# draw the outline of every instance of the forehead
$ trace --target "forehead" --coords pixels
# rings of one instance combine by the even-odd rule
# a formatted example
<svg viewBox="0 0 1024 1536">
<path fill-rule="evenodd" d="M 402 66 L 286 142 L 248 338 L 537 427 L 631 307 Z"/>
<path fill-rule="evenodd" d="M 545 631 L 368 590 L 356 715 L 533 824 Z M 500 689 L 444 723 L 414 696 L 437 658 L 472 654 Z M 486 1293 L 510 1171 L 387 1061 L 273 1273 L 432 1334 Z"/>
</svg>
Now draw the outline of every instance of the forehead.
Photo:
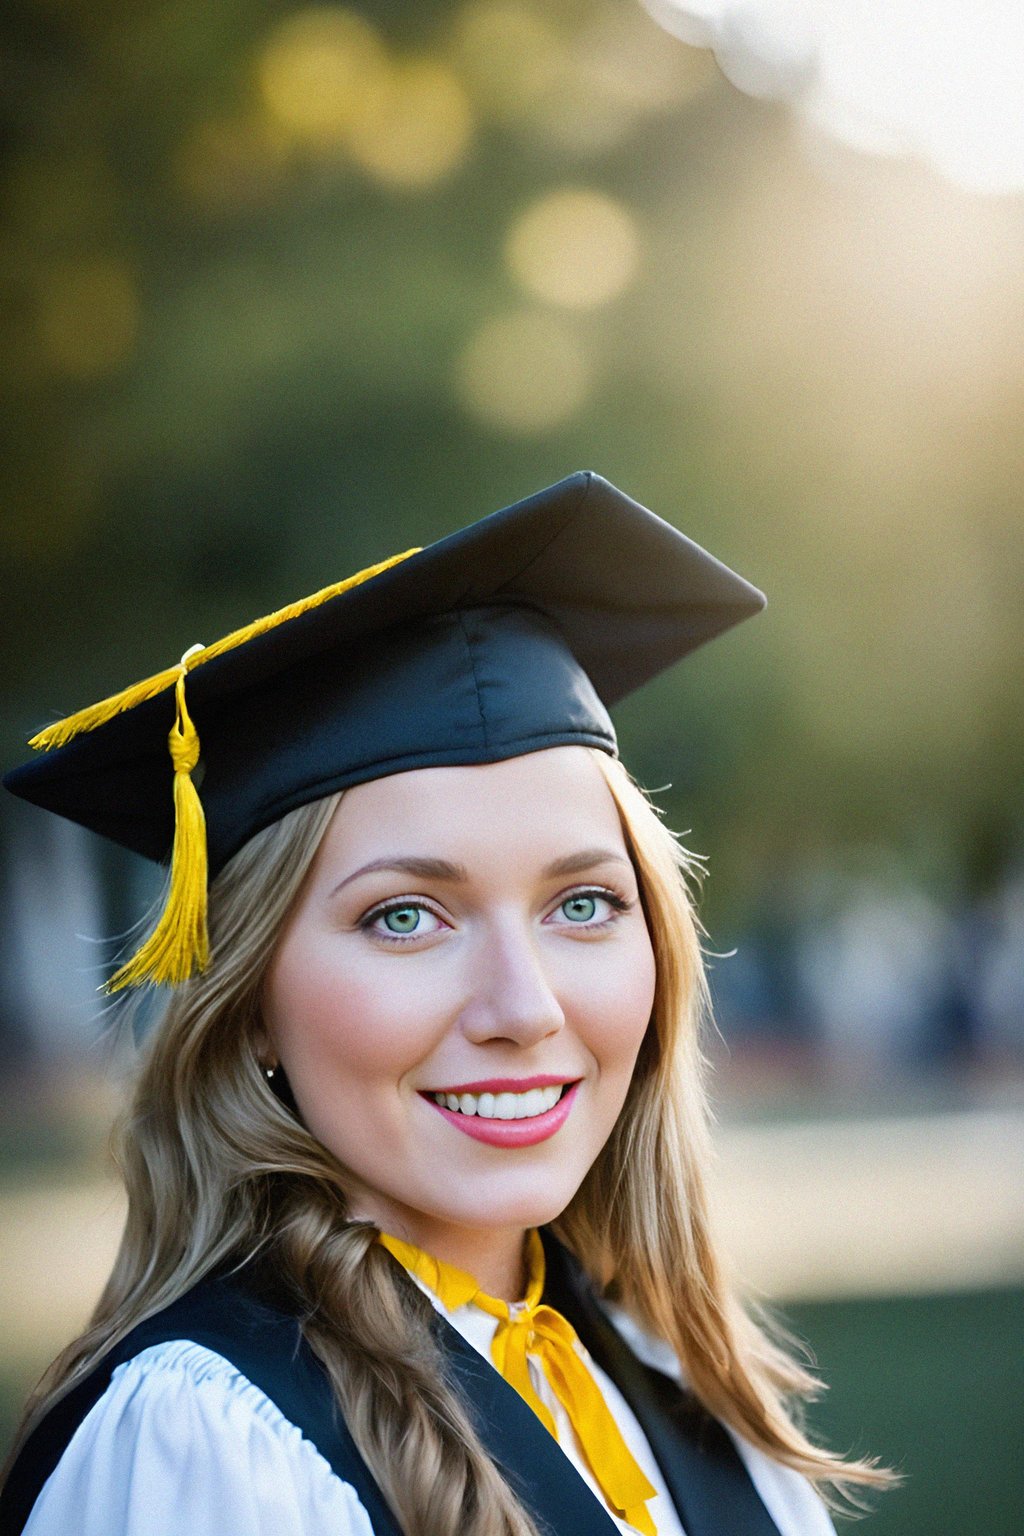
<svg viewBox="0 0 1024 1536">
<path fill-rule="evenodd" d="M 569 851 L 583 839 L 624 851 L 625 843 L 615 802 L 598 766 L 585 746 L 559 746 L 489 764 L 429 767 L 390 776 L 353 787 L 344 793 L 324 843 L 323 854 L 332 857 L 372 857 L 381 851 L 416 852 L 429 844 L 431 852 L 455 848 L 463 858 L 471 849 L 513 844 L 518 848 L 558 844 L 557 852 Z"/>
</svg>

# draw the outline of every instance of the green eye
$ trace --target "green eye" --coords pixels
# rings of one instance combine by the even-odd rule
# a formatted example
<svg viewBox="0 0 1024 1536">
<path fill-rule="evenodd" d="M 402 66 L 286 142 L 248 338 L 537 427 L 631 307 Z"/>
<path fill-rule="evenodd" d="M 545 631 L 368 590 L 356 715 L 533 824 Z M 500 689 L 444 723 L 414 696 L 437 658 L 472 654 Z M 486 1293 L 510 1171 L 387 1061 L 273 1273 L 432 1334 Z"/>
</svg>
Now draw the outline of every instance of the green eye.
<svg viewBox="0 0 1024 1536">
<path fill-rule="evenodd" d="M 596 899 L 593 895 L 585 894 L 579 894 L 565 900 L 561 906 L 561 911 L 573 922 L 585 923 L 592 921 L 596 913 Z"/>
<path fill-rule="evenodd" d="M 391 909 L 383 914 L 383 919 L 387 927 L 391 932 L 402 935 L 414 932 L 418 927 L 422 908 L 413 906 L 405 906 Z"/>
<path fill-rule="evenodd" d="M 374 935 L 377 939 L 392 942 L 410 938 L 423 938 L 441 931 L 446 925 L 425 905 L 415 900 L 373 910 L 361 920 L 360 927 Z"/>
</svg>

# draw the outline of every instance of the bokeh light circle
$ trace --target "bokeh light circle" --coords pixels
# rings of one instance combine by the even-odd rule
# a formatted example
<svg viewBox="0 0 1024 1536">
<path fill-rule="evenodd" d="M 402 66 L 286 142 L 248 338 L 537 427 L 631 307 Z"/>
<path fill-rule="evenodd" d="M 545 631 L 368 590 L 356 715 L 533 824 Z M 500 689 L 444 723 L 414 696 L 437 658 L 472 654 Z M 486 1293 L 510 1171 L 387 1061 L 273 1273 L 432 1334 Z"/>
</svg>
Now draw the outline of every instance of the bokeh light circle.
<svg viewBox="0 0 1024 1536">
<path fill-rule="evenodd" d="M 640 262 L 640 240 L 634 219 L 623 205 L 600 191 L 583 188 L 565 188 L 549 193 L 531 205 L 514 223 L 506 240 L 505 257 L 510 271 L 525 290 L 548 303 L 574 309 L 596 308 L 618 297 L 634 278 Z"/>
<path fill-rule="evenodd" d="M 589 396 L 593 370 L 580 343 L 563 319 L 540 311 L 528 310 L 489 319 L 475 332 L 457 362 L 455 391 L 464 407 L 476 419 L 513 435 L 534 435 L 556 428 L 575 415 Z"/>
<path fill-rule="evenodd" d="M 455 170 L 464 159 L 472 137 L 473 119 L 467 95 L 454 71 L 439 60 L 423 57 L 396 61 L 378 73 L 347 133 L 347 147 L 354 161 L 381 182 L 410 187 L 432 184 Z"/>
<path fill-rule="evenodd" d="M 316 144 L 343 142 L 351 123 L 356 120 L 387 63 L 384 47 L 374 28 L 357 13 L 340 7 L 314 7 L 291 14 L 276 28 L 267 41 L 258 62 L 258 80 L 263 100 L 273 119 L 296 140 Z"/>
</svg>

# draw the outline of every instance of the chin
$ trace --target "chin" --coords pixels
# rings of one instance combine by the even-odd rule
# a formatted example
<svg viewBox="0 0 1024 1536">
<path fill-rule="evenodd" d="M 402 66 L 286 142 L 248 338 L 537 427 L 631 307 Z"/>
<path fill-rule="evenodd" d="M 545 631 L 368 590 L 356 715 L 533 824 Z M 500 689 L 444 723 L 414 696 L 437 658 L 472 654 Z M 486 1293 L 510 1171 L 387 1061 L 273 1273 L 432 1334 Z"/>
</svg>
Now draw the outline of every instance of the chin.
<svg viewBox="0 0 1024 1536">
<path fill-rule="evenodd" d="M 463 1226 L 504 1228 L 515 1226 L 525 1229 L 543 1226 L 557 1219 L 571 1202 L 578 1188 L 578 1184 L 553 1190 L 549 1182 L 546 1188 L 481 1192 L 481 1198 L 461 1201 L 454 1207 L 450 1202 L 438 1210 L 438 1218 Z"/>
</svg>

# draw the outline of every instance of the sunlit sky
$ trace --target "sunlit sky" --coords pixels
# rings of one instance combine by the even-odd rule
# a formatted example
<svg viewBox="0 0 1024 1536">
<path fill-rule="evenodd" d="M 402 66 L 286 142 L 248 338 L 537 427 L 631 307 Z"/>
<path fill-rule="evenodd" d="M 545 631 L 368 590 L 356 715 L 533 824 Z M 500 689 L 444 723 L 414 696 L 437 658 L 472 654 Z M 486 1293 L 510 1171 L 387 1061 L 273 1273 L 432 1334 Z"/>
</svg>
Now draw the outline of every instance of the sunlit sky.
<svg viewBox="0 0 1024 1536">
<path fill-rule="evenodd" d="M 713 48 L 723 72 L 741 91 L 791 101 L 803 124 L 870 153 L 920 155 L 958 186 L 983 193 L 1024 192 L 1024 7 L 1016 0 L 783 0 L 643 0 L 650 14 L 687 43 Z"/>
</svg>

